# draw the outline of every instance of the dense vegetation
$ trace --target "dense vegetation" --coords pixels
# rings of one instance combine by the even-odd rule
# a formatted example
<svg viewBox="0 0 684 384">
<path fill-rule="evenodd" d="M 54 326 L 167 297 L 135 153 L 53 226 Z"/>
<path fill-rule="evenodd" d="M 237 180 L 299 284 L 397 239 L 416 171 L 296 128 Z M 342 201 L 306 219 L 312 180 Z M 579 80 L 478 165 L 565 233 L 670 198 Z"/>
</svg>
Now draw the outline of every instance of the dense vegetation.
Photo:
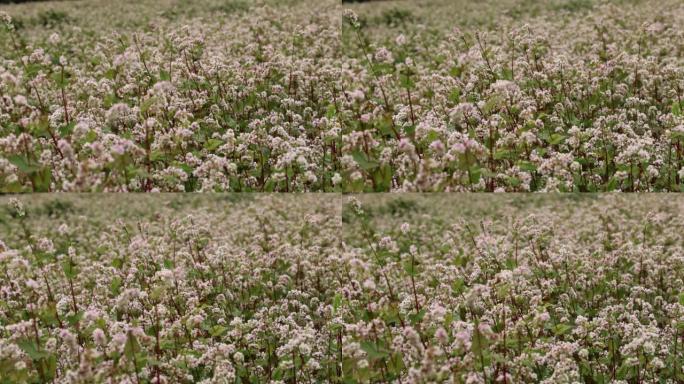
<svg viewBox="0 0 684 384">
<path fill-rule="evenodd" d="M 141 1 L 120 8 L 101 0 L 89 2 L 54 2 L 7 6 L 0 38 L 4 58 L 0 70 L 0 190 L 7 192 L 48 191 L 681 191 L 684 178 L 683 54 L 681 43 L 684 7 L 679 1 L 598 0 L 506 1 L 384 1 L 344 5 L 354 9 L 344 12 L 336 1 L 311 4 L 295 0 L 276 1 L 206 0 L 201 2 Z"/>
<path fill-rule="evenodd" d="M 0 383 L 298 383 L 674 383 L 684 381 L 684 217 L 684 198 L 659 195 L 375 195 L 348 197 L 337 195 L 128 195 L 24 196 L 18 200 L 3 198 L 0 226 Z"/>
</svg>

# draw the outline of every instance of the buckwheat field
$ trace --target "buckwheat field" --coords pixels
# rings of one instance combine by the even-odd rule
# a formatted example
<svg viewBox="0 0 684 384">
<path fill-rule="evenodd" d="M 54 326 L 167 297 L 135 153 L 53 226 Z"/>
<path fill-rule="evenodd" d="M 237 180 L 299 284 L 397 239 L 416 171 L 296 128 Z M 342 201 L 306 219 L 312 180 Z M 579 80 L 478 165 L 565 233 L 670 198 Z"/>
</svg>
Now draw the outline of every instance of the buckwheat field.
<svg viewBox="0 0 684 384">
<path fill-rule="evenodd" d="M 683 57 L 684 5 L 678 0 L 512 0 L 475 2 L 463 0 L 370 1 L 340 4 L 336 1 L 261 0 L 143 1 L 125 5 L 98 0 L 36 3 L 2 6 L 0 81 L 0 189 L 4 191 L 389 191 L 681 191 L 684 177 Z"/>
<path fill-rule="evenodd" d="M 465 196 L 456 194 L 415 197 L 366 195 L 344 207 L 345 253 L 351 281 L 333 301 L 343 325 L 343 373 L 354 382 L 441 383 L 677 383 L 684 382 L 684 320 L 684 217 L 684 200 L 678 197 L 597 195 L 570 196 L 492 195 Z"/>
<path fill-rule="evenodd" d="M 344 13 L 343 43 L 350 59 L 344 64 L 345 105 L 338 116 L 343 127 L 343 139 L 358 170 L 350 174 L 352 184 L 358 183 L 366 189 L 416 191 L 681 191 L 684 174 L 683 151 L 684 128 L 682 115 L 684 3 L 677 1 L 514 0 L 482 1 L 432 0 L 364 3 Z"/>
<path fill-rule="evenodd" d="M 212 195 L 111 196 L 43 195 L 1 199 L 0 228 L 0 383 L 384 383 L 677 383 L 684 380 L 684 217 L 684 199 L 638 196 L 417 195 L 354 196 Z"/>
<path fill-rule="evenodd" d="M 684 192 L 684 2 L 678 0 L 133 0 L 0 0 L 0 384 L 307 384 L 442 384 L 684 384 L 684 199 L 674 192 Z"/>
<path fill-rule="evenodd" d="M 132 195 L 97 195 L 37 196 L 2 201 L 0 266 L 0 383 L 242 383 L 340 381 L 340 349 L 331 305 L 332 299 L 344 282 L 346 263 L 339 253 L 340 207 L 332 198 L 295 196 L 218 195 L 214 197 L 182 195 L 147 196 Z"/>
</svg>

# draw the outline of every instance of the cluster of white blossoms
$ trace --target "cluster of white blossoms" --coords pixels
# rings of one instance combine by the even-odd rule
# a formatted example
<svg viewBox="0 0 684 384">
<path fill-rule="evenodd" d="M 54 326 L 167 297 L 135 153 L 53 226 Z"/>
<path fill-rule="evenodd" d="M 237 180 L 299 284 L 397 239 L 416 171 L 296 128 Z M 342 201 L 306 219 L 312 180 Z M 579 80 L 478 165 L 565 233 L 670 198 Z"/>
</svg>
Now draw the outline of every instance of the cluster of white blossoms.
<svg viewBox="0 0 684 384">
<path fill-rule="evenodd" d="M 258 383 L 346 383 L 379 382 L 414 383 L 565 383 L 588 382 L 637 383 L 676 383 L 684 379 L 684 222 L 684 199 L 657 196 L 459 195 L 365 195 L 351 198 L 339 195 L 216 195 L 28 196 L 4 199 L 0 217 L 0 379 L 14 383 L 48 382 L 199 383 L 251 382 Z"/>
<path fill-rule="evenodd" d="M 127 8 L 110 5 L 74 7 L 72 3 L 10 6 L 2 16 L 0 34 L 0 191 L 337 191 L 681 191 L 684 178 L 684 78 L 680 41 L 684 31 L 684 7 L 679 1 L 557 0 L 523 6 L 516 0 L 480 4 L 468 1 L 380 2 L 345 9 L 336 2 L 212 0 L 185 3 L 143 1 Z"/>
</svg>

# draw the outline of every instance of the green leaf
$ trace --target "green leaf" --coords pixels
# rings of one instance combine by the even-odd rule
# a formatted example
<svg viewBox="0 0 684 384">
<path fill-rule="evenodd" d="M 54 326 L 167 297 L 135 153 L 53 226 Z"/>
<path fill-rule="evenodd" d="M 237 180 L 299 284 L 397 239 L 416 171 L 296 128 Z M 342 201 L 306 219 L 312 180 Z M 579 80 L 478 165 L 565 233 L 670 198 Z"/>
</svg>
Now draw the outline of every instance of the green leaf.
<svg viewBox="0 0 684 384">
<path fill-rule="evenodd" d="M 484 355 L 483 351 L 488 347 L 488 342 L 486 337 L 480 332 L 478 326 L 477 322 L 475 326 L 475 331 L 472 337 L 472 342 L 471 346 L 473 353 L 477 355 L 481 353 Z"/>
<path fill-rule="evenodd" d="M 157 285 L 152 288 L 150 293 L 149 294 L 150 299 L 154 301 L 160 301 L 163 297 L 165 293 L 165 288 L 162 286 Z"/>
<path fill-rule="evenodd" d="M 24 338 L 17 341 L 17 345 L 33 360 L 39 360 L 49 355 L 47 352 L 41 350 L 34 340 Z"/>
<path fill-rule="evenodd" d="M 450 69 L 449 73 L 452 77 L 457 78 L 459 78 L 461 75 L 463 71 L 463 67 L 461 66 L 454 66 Z"/>
<path fill-rule="evenodd" d="M 424 308 L 422 309 L 416 313 L 412 313 L 408 315 L 408 317 L 412 325 L 416 325 L 418 323 L 422 321 L 422 320 L 426 314 L 426 310 Z"/>
<path fill-rule="evenodd" d="M 326 117 L 329 119 L 331 119 L 335 117 L 337 113 L 336 108 L 334 104 L 330 104 L 327 109 L 326 113 Z"/>
<path fill-rule="evenodd" d="M 511 288 L 510 284 L 501 284 L 497 286 L 496 290 L 497 294 L 501 297 L 507 297 L 510 292 Z"/>
<path fill-rule="evenodd" d="M 164 70 L 161 70 L 159 73 L 159 79 L 162 81 L 170 81 L 171 79 L 170 73 Z"/>
<path fill-rule="evenodd" d="M 379 120 L 374 124 L 376 128 L 381 134 L 384 137 L 395 137 L 395 135 L 392 124 L 391 118 L 384 118 Z"/>
<path fill-rule="evenodd" d="M 67 86 L 68 84 L 68 79 L 66 75 L 61 73 L 62 72 L 54 72 L 51 77 L 52 79 L 56 84 L 59 88 L 63 88 Z"/>
<path fill-rule="evenodd" d="M 28 64 L 26 67 L 25 72 L 28 77 L 32 79 L 35 78 L 42 69 L 42 66 L 39 64 L 32 63 L 34 64 Z"/>
<path fill-rule="evenodd" d="M 385 358 L 389 356 L 389 352 L 383 349 L 378 348 L 375 343 L 365 340 L 360 343 L 361 345 L 361 349 L 366 352 L 370 360 L 377 360 Z"/>
<path fill-rule="evenodd" d="M 110 80 L 113 80 L 116 76 L 117 72 L 116 68 L 110 68 L 104 73 L 104 77 Z"/>
<path fill-rule="evenodd" d="M 459 103 L 461 94 L 460 90 L 456 88 L 451 91 L 448 98 L 452 103 Z"/>
<path fill-rule="evenodd" d="M 497 95 L 494 95 L 488 99 L 482 109 L 485 114 L 489 114 L 496 110 L 502 105 L 503 101 L 501 97 Z"/>
<path fill-rule="evenodd" d="M 221 336 L 226 333 L 228 329 L 226 327 L 219 325 L 214 325 L 210 330 L 209 332 L 212 337 L 217 337 Z"/>
<path fill-rule="evenodd" d="M 36 171 L 38 167 L 32 164 L 28 164 L 27 160 L 24 156 L 18 155 L 13 155 L 8 157 L 8 161 L 12 164 L 16 166 L 20 171 L 26 174 L 30 174 Z"/>
<path fill-rule="evenodd" d="M 116 258 L 112 260 L 112 266 L 118 269 L 121 269 L 123 265 L 124 261 L 122 258 Z"/>
<path fill-rule="evenodd" d="M 123 283 L 121 277 L 117 276 L 115 276 L 112 280 L 110 284 L 110 292 L 116 297 L 119 293 Z"/>
<path fill-rule="evenodd" d="M 80 311 L 75 314 L 67 316 L 66 319 L 68 324 L 72 326 L 74 326 L 83 318 L 84 312 L 82 311 Z"/>
<path fill-rule="evenodd" d="M 193 167 L 186 163 L 176 163 L 178 164 L 174 164 L 181 169 L 189 175 L 193 173 Z"/>
<path fill-rule="evenodd" d="M 616 376 L 617 379 L 627 379 L 629 374 L 629 377 L 631 377 L 630 373 L 633 369 L 633 367 L 625 362 L 618 368 Z"/>
<path fill-rule="evenodd" d="M 404 261 L 403 266 L 405 272 L 410 276 L 417 276 L 418 273 L 417 268 L 415 261 L 413 261 L 409 259 L 409 260 Z"/>
<path fill-rule="evenodd" d="M 498 160 L 503 159 L 512 158 L 514 154 L 511 150 L 507 149 L 503 148 L 505 149 L 500 149 L 495 152 L 494 155 L 494 159 Z"/>
<path fill-rule="evenodd" d="M 684 321 L 681 321 L 676 324 L 676 329 L 678 329 L 680 331 L 684 331 Z"/>
<path fill-rule="evenodd" d="M 57 315 L 56 308 L 55 306 L 45 306 L 40 312 L 39 316 L 42 322 L 43 322 L 48 325 L 53 326 L 58 325 Z"/>
<path fill-rule="evenodd" d="M 559 323 L 561 324 L 556 324 L 553 329 L 554 334 L 558 336 L 563 335 L 567 333 L 571 330 L 572 330 L 573 326 L 569 324 Z"/>
<path fill-rule="evenodd" d="M 457 295 L 463 292 L 465 288 L 465 283 L 463 279 L 464 278 L 457 278 L 452 284 L 452 289 L 455 295 L 456 293 Z"/>
<path fill-rule="evenodd" d="M 671 138 L 674 140 L 681 141 L 679 140 L 684 140 L 684 131 L 671 131 Z"/>
<path fill-rule="evenodd" d="M 433 142 L 438 140 L 440 137 L 440 136 L 439 132 L 432 130 L 430 130 L 427 134 L 425 138 L 423 141 L 429 144 L 433 143 Z"/>
<path fill-rule="evenodd" d="M 154 162 L 165 161 L 167 157 L 167 153 L 163 151 L 159 150 L 152 150 L 150 154 L 150 161 Z"/>
<path fill-rule="evenodd" d="M 482 175 L 482 168 L 476 165 L 470 167 L 470 183 L 472 184 L 478 184 Z"/>
<path fill-rule="evenodd" d="M 67 259 L 62 263 L 62 267 L 66 277 L 69 279 L 72 279 L 78 276 L 79 271 L 75 263 L 71 259 Z"/>
<path fill-rule="evenodd" d="M 50 380 L 54 379 L 56 377 L 57 363 L 57 359 L 56 355 L 52 354 L 50 354 L 45 361 L 45 370 L 46 378 Z"/>
<path fill-rule="evenodd" d="M 549 139 L 549 143 L 552 145 L 557 145 L 563 142 L 566 138 L 564 135 L 557 133 L 555 133 L 551 135 Z"/>
<path fill-rule="evenodd" d="M 406 89 L 410 89 L 414 88 L 415 84 L 414 80 L 408 75 L 406 74 L 400 74 L 400 81 L 401 87 Z"/>
<path fill-rule="evenodd" d="M 120 100 L 116 94 L 112 93 L 113 94 L 109 94 L 105 95 L 103 102 L 104 107 L 108 109 L 109 108 Z"/>
<path fill-rule="evenodd" d="M 71 122 L 68 124 L 66 124 L 59 128 L 60 135 L 63 137 L 67 137 L 67 136 L 71 135 L 76 124 L 75 122 Z"/>
<path fill-rule="evenodd" d="M 135 359 L 136 352 L 137 354 L 141 349 L 139 344 L 136 338 L 130 333 L 129 334 L 126 341 L 124 349 L 124 354 L 129 360 L 134 361 L 132 360 Z"/>
<path fill-rule="evenodd" d="M 508 177 L 507 180 L 509 185 L 513 187 L 516 187 L 522 184 L 522 182 L 519 178 L 515 177 Z"/>
<path fill-rule="evenodd" d="M 619 181 L 616 177 L 612 177 L 609 181 L 605 187 L 605 190 L 608 191 L 613 191 L 618 187 Z"/>
<path fill-rule="evenodd" d="M 333 299 L 333 304 L 332 302 L 333 308 L 333 313 L 336 313 L 340 306 L 342 301 L 342 296 L 338 293 L 336 293 Z"/>
<path fill-rule="evenodd" d="M 34 173 L 32 178 L 35 192 L 48 192 L 50 187 L 52 175 L 52 169 L 45 168 L 38 172 Z"/>
<path fill-rule="evenodd" d="M 89 143 L 90 143 L 94 142 L 97 138 L 97 132 L 93 130 L 90 130 L 85 136 L 85 141 Z"/>
<path fill-rule="evenodd" d="M 393 173 L 391 166 L 387 164 L 383 165 L 374 172 L 373 177 L 375 181 L 376 185 L 375 192 L 386 192 L 390 190 L 392 185 L 392 181 Z"/>
<path fill-rule="evenodd" d="M 355 161 L 363 170 L 368 171 L 372 170 L 378 167 L 378 162 L 374 160 L 369 160 L 363 152 L 359 150 L 355 150 L 352 154 L 352 156 Z"/>
<path fill-rule="evenodd" d="M 223 141 L 213 138 L 209 138 L 206 142 L 204 146 L 207 151 L 212 152 L 215 150 L 223 144 Z"/>
<path fill-rule="evenodd" d="M 145 114 L 149 109 L 157 100 L 157 98 L 155 97 L 150 97 L 142 102 L 140 105 L 140 112 L 141 114 Z"/>
</svg>

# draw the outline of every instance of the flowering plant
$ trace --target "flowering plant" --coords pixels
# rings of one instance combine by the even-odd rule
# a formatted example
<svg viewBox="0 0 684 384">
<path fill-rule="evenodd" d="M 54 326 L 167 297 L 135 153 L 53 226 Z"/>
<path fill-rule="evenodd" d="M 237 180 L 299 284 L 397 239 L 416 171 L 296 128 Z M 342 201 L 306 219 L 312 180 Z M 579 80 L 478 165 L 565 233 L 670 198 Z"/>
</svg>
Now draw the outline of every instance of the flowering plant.
<svg viewBox="0 0 684 384">
<path fill-rule="evenodd" d="M 684 77 L 680 45 L 683 8 L 679 1 L 551 0 L 524 7 L 516 0 L 482 4 L 464 0 L 413 3 L 377 2 L 346 4 L 344 12 L 336 2 L 275 1 L 205 0 L 176 7 L 172 1 L 145 1 L 124 10 L 111 6 L 74 8 L 70 2 L 57 5 L 12 5 L 2 15 L 0 81 L 0 191 L 324 191 L 333 192 L 396 191 L 583 191 L 682 191 L 684 175 Z"/>
<path fill-rule="evenodd" d="M 684 62 L 678 53 L 682 9 L 680 1 L 619 2 L 586 0 L 533 2 L 501 1 L 490 3 L 464 1 L 354 4 L 344 13 L 343 44 L 347 56 L 342 87 L 348 94 L 340 116 L 347 133 L 344 150 L 356 162 L 353 180 L 367 190 L 436 191 L 681 191 L 684 168 L 682 157 Z"/>
</svg>

